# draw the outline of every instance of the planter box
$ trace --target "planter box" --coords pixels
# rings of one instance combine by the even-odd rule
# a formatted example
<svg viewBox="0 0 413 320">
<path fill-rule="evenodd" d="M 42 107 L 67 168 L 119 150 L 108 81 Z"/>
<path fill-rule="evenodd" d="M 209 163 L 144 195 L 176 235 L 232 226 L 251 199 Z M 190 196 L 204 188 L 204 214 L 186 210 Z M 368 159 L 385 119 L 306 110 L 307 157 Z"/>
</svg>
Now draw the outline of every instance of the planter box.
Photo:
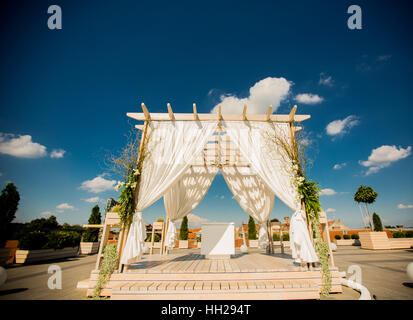
<svg viewBox="0 0 413 320">
<path fill-rule="evenodd" d="M 346 239 L 344 240 L 336 240 L 336 245 L 339 246 L 360 246 L 360 240 L 358 239 Z"/>
<path fill-rule="evenodd" d="M 11 257 L 11 248 L 0 248 L 0 265 L 3 266 L 7 264 L 7 262 Z"/>
<path fill-rule="evenodd" d="M 84 255 L 95 254 L 98 252 L 99 248 L 99 242 L 80 242 L 80 254 Z"/>
<path fill-rule="evenodd" d="M 408 249 L 412 247 L 413 245 L 413 238 L 390 238 L 389 241 L 391 249 Z"/>
<path fill-rule="evenodd" d="M 73 257 L 78 255 L 79 247 L 67 247 L 69 248 L 57 249 L 58 250 L 52 249 L 28 250 L 16 250 L 16 263 L 31 263 L 44 261 L 64 258 Z"/>
<path fill-rule="evenodd" d="M 249 248 L 258 248 L 258 240 L 248 240 Z"/>
<path fill-rule="evenodd" d="M 283 241 L 284 248 L 285 247 L 290 247 L 290 241 Z M 277 246 L 281 246 L 281 242 L 279 241 L 273 241 L 273 245 Z"/>
<path fill-rule="evenodd" d="M 188 249 L 188 240 L 179 240 L 179 248 L 186 249 Z"/>
<path fill-rule="evenodd" d="M 369 249 L 373 250 L 384 249 L 391 249 L 390 242 L 387 236 L 387 232 L 360 232 L 359 235 L 362 249 Z"/>
</svg>

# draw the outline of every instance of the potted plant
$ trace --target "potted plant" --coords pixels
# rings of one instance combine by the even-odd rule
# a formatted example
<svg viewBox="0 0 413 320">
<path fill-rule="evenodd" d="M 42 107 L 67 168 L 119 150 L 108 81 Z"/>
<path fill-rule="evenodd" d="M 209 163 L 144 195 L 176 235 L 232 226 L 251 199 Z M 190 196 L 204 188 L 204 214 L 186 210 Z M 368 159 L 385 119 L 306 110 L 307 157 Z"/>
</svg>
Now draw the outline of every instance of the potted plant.
<svg viewBox="0 0 413 320">
<path fill-rule="evenodd" d="M 198 234 L 196 238 L 197 242 L 197 248 L 201 248 L 201 246 L 202 234 Z"/>
<path fill-rule="evenodd" d="M 179 248 L 182 248 L 187 249 L 188 247 L 188 232 L 189 234 L 188 227 L 188 219 L 186 215 L 182 220 L 180 228 L 179 237 Z"/>
<path fill-rule="evenodd" d="M 98 235 L 99 237 L 99 228 L 87 228 L 80 243 L 80 254 L 94 254 L 98 252 L 99 248 Z M 89 225 L 97 225 L 101 224 L 101 215 L 99 206 L 95 205 L 92 209 L 88 222 Z"/>
<path fill-rule="evenodd" d="M 252 248 L 258 248 L 258 242 L 257 238 L 256 225 L 254 220 L 250 215 L 248 223 L 248 237 L 249 247 Z"/>
</svg>

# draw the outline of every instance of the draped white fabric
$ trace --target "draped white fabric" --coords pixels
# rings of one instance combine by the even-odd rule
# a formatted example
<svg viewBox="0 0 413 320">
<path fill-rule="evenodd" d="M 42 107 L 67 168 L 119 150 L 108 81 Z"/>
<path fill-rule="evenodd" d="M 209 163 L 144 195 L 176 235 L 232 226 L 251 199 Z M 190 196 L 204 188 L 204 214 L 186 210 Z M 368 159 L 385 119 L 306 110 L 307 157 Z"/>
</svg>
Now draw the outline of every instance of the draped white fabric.
<svg viewBox="0 0 413 320">
<path fill-rule="evenodd" d="M 305 212 L 301 210 L 297 210 L 292 216 L 290 222 L 290 228 L 289 232 L 290 236 L 290 247 L 292 252 L 292 256 L 296 263 L 305 263 L 318 262 L 318 258 L 311 241 L 308 231 L 305 218 Z"/>
<path fill-rule="evenodd" d="M 233 167 L 223 166 L 221 170 L 224 178 L 235 198 L 243 209 L 246 212 L 260 223 L 258 242 L 260 247 L 263 248 L 269 243 L 267 228 L 267 222 L 273 209 L 274 197 L 273 193 L 253 170 L 251 167 Z"/>
<path fill-rule="evenodd" d="M 293 184 L 293 177 L 290 170 L 290 165 L 283 156 L 284 152 L 269 136 L 277 135 L 288 141 L 290 136 L 288 123 L 257 122 L 251 123 L 247 121 L 229 121 L 224 123 L 227 133 L 235 145 L 239 148 L 242 155 L 250 164 L 254 170 L 275 195 L 294 211 L 300 207 L 300 199 L 297 191 Z"/>
<path fill-rule="evenodd" d="M 199 166 L 191 166 L 183 175 L 179 180 L 174 183 L 164 195 L 164 203 L 167 216 L 170 220 L 165 239 L 166 246 L 170 248 L 174 247 L 176 239 L 176 228 L 174 222 L 182 218 L 195 209 L 202 200 L 209 189 L 215 176 L 218 172 L 218 168 L 214 166 L 203 167 Z"/>
<path fill-rule="evenodd" d="M 145 242 L 141 240 L 147 235 L 142 235 L 143 229 L 138 226 L 142 223 L 144 225 L 140 212 L 163 196 L 164 194 L 174 182 L 178 180 L 181 176 L 189 167 L 194 158 L 198 154 L 212 134 L 217 125 L 216 121 L 207 122 L 193 121 L 151 121 L 148 130 L 148 135 L 149 139 L 146 148 L 148 151 L 145 155 L 141 174 L 135 214 L 121 259 L 121 264 L 127 264 L 129 259 L 141 256 Z M 135 229 L 137 232 L 130 232 Z"/>
</svg>

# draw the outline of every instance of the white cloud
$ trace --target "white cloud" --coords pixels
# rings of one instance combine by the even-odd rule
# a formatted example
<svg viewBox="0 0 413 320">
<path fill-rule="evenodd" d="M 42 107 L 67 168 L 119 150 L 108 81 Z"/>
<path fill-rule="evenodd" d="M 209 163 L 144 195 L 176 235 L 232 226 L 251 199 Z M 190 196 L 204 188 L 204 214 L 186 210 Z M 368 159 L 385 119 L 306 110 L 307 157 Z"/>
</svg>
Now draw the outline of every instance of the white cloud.
<svg viewBox="0 0 413 320">
<path fill-rule="evenodd" d="M 328 135 L 341 135 L 346 133 L 353 127 L 359 124 L 360 122 L 356 116 L 352 115 L 349 116 L 342 120 L 336 120 L 329 123 L 326 128 L 326 131 Z"/>
<path fill-rule="evenodd" d="M 60 212 L 61 213 L 66 210 L 75 210 L 75 207 L 71 205 L 70 205 L 67 203 L 63 203 L 61 204 L 57 206 L 56 205 L 57 212 Z"/>
<path fill-rule="evenodd" d="M 381 55 L 377 57 L 377 61 L 385 61 L 389 60 L 392 56 L 393 55 Z"/>
<path fill-rule="evenodd" d="M 188 221 L 188 225 L 189 223 L 190 228 L 197 228 L 201 227 L 202 223 L 209 221 L 208 219 L 200 217 L 194 214 L 191 213 L 187 215 Z"/>
<path fill-rule="evenodd" d="M 40 215 L 43 216 L 48 216 L 54 214 L 52 212 L 48 211 L 43 211 L 45 212 L 41 212 Z"/>
<path fill-rule="evenodd" d="M 223 195 L 219 197 L 221 198 L 220 199 L 222 200 L 226 197 Z"/>
<path fill-rule="evenodd" d="M 324 195 L 329 196 L 337 194 L 338 193 L 334 190 L 330 188 L 324 188 L 326 189 L 322 189 L 320 193 L 320 195 Z"/>
<path fill-rule="evenodd" d="M 316 94 L 306 93 L 302 93 L 304 94 L 300 94 L 296 95 L 295 100 L 300 103 L 305 104 L 316 104 L 321 103 L 324 99 L 318 95 Z"/>
<path fill-rule="evenodd" d="M 115 190 L 115 186 L 118 182 L 115 180 L 107 180 L 103 178 L 103 175 L 100 175 L 91 180 L 87 180 L 83 182 L 79 188 L 94 193 L 98 193 L 110 190 Z"/>
<path fill-rule="evenodd" d="M 364 166 L 369 168 L 365 175 L 369 175 L 377 172 L 381 169 L 390 166 L 392 163 L 407 157 L 411 154 L 411 145 L 405 149 L 401 147 L 397 148 L 395 145 L 391 146 L 387 145 L 383 145 L 383 146 L 373 149 L 371 155 L 369 156 L 367 161 L 359 161 L 360 164 Z"/>
<path fill-rule="evenodd" d="M 323 72 L 321 73 L 320 74 L 319 85 L 323 85 L 331 87 L 331 85 L 332 87 L 334 82 L 331 76 L 329 76 Z"/>
<path fill-rule="evenodd" d="M 244 106 L 247 105 L 247 114 L 262 114 L 267 112 L 269 106 L 272 105 L 272 110 L 273 112 L 277 110 L 281 102 L 288 96 L 292 82 L 289 81 L 282 77 L 278 78 L 268 77 L 261 80 L 254 84 L 249 90 L 249 96 L 245 98 L 239 98 L 234 95 L 221 95 L 221 102 L 214 107 L 211 111 L 211 113 L 218 113 L 218 105 L 221 104 L 222 109 L 222 113 L 233 114 L 241 114 Z"/>
<path fill-rule="evenodd" d="M 332 208 L 328 208 L 328 209 L 324 211 L 327 213 L 332 213 L 336 212 L 336 209 Z"/>
<path fill-rule="evenodd" d="M 51 158 L 63 158 L 65 153 L 66 153 L 66 151 L 62 149 L 56 149 L 52 150 L 52 151 L 50 155 Z"/>
<path fill-rule="evenodd" d="M 91 203 L 96 203 L 100 201 L 101 199 L 98 197 L 90 197 L 92 198 L 82 199 L 86 202 Z"/>
<path fill-rule="evenodd" d="M 406 205 L 400 204 L 396 207 L 399 209 L 409 209 L 413 208 L 413 205 L 412 204 Z"/>
<path fill-rule="evenodd" d="M 7 154 L 15 157 L 28 158 L 37 158 L 47 156 L 46 147 L 38 143 L 33 142 L 31 135 L 19 135 L 0 133 L 0 153 Z"/>
<path fill-rule="evenodd" d="M 340 163 L 342 164 L 335 164 L 333 167 L 334 170 L 338 170 L 346 166 L 348 164 L 344 163 Z"/>
</svg>

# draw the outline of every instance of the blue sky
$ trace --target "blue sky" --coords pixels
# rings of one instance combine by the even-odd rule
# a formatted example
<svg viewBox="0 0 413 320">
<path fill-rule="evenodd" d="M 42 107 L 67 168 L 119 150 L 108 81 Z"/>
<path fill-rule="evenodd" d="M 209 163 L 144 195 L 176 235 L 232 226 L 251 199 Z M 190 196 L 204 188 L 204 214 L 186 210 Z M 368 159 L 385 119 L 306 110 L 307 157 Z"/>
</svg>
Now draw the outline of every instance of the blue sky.
<svg viewBox="0 0 413 320">
<path fill-rule="evenodd" d="M 192 103 L 197 103 L 198 112 L 208 113 L 225 96 L 248 99 L 250 88 L 261 81 L 284 78 L 288 85 L 287 93 L 279 98 L 276 86 L 267 98 L 279 104 L 276 113 L 288 113 L 295 103 L 299 114 L 311 114 L 311 119 L 303 123 L 311 145 L 311 157 L 315 160 L 308 175 L 331 192 L 321 197 L 323 208 L 331 218 L 341 218 L 345 224 L 354 227 L 362 226 L 359 208 L 353 201 L 353 194 L 360 185 L 371 185 L 380 195 L 371 209 L 380 214 L 385 224 L 401 224 L 413 226 L 413 194 L 411 109 L 413 68 L 411 40 L 412 22 L 408 20 L 412 5 L 407 1 L 249 1 L 201 2 L 181 1 L 177 3 L 156 1 L 9 1 L 1 3 L 0 16 L 0 184 L 2 188 L 11 180 L 22 194 L 16 221 L 27 221 L 55 213 L 59 222 L 86 223 L 95 199 L 87 203 L 84 199 L 118 197 L 112 183 L 119 178 L 111 175 L 104 160 L 108 152 L 115 152 L 124 146 L 132 122 L 125 113 L 139 111 L 140 102 L 145 102 L 151 112 L 166 112 L 166 103 L 170 102 L 175 112 L 192 112 Z M 194 212 L 197 216 L 214 221 L 247 221 L 248 217 L 234 200 L 222 177 L 217 176 L 207 196 Z M 349 30 L 347 7 L 356 3 L 362 8 L 362 30 Z M 49 30 L 47 9 L 53 3 L 62 7 L 62 30 Z M 163 202 L 159 201 L 143 212 L 146 221 L 150 222 L 164 215 Z M 277 200 L 271 217 L 281 218 L 292 213 Z"/>
</svg>

